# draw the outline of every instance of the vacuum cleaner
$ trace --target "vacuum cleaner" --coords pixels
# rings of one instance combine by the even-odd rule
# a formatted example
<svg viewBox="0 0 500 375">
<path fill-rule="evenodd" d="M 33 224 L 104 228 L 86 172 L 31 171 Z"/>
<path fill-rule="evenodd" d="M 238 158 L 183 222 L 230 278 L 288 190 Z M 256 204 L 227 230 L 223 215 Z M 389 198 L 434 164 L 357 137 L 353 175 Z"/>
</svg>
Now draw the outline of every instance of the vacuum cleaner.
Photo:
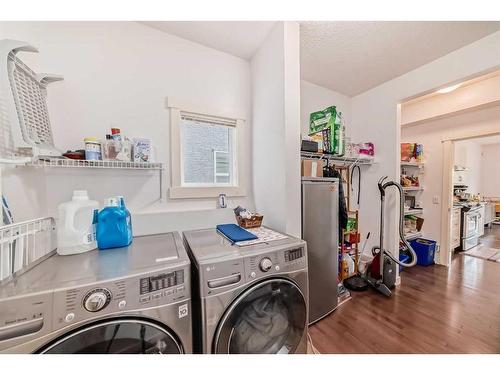
<svg viewBox="0 0 500 375">
<path fill-rule="evenodd" d="M 379 245 L 372 248 L 373 259 L 367 266 L 365 272 L 347 279 L 343 283 L 348 289 L 355 290 L 365 290 L 370 286 L 381 293 L 387 296 L 391 296 L 391 289 L 393 289 L 396 283 L 396 266 L 409 267 L 414 266 L 417 262 L 417 257 L 415 252 L 405 237 L 404 232 L 404 194 L 402 186 L 398 183 L 393 181 L 386 181 L 387 175 L 378 181 L 378 186 L 381 198 L 380 221 L 380 234 Z M 386 196 L 386 189 L 392 186 L 396 187 L 399 193 L 400 203 L 399 236 L 404 248 L 409 252 L 411 261 L 407 263 L 401 261 L 391 254 L 399 254 L 399 250 L 392 252 L 386 251 L 384 245 L 385 198 Z"/>
</svg>

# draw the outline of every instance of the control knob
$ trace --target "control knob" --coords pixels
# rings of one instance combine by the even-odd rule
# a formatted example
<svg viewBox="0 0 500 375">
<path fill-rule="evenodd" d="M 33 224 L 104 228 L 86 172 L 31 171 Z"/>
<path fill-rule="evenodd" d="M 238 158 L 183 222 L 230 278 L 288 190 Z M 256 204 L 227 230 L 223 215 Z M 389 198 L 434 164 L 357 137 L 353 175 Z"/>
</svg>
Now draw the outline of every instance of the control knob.
<svg viewBox="0 0 500 375">
<path fill-rule="evenodd" d="M 259 265 L 260 269 L 264 272 L 266 272 L 270 270 L 273 264 L 270 258 L 269 258 L 266 257 L 261 260 Z"/>
<path fill-rule="evenodd" d="M 86 310 L 90 312 L 96 312 L 100 311 L 106 307 L 109 303 L 111 299 L 111 293 L 108 291 L 110 290 L 98 288 L 90 291 L 84 298 L 83 305 Z"/>
</svg>

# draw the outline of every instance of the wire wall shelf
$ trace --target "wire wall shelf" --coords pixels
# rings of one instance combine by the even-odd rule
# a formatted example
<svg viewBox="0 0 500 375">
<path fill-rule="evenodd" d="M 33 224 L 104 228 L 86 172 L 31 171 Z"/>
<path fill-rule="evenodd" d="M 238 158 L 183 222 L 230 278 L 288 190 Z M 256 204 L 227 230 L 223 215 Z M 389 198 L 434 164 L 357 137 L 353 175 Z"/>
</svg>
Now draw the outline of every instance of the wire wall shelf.
<svg viewBox="0 0 500 375">
<path fill-rule="evenodd" d="M 405 239 L 408 241 L 420 238 L 422 237 L 422 233 L 420 232 L 412 232 L 405 234 Z"/>
<path fill-rule="evenodd" d="M 40 158 L 26 164 L 32 166 L 49 167 L 72 168 L 85 168 L 108 169 L 157 170 L 161 170 L 165 168 L 162 163 L 140 162 L 115 161 L 87 160 L 62 159 L 56 158 Z"/>
<path fill-rule="evenodd" d="M 301 151 L 301 158 L 306 159 L 320 159 L 327 160 L 335 164 L 348 165 L 356 164 L 365 165 L 371 165 L 375 163 L 373 159 L 369 159 L 349 157 L 342 157 L 336 156 L 329 154 Z"/>
<path fill-rule="evenodd" d="M 56 227 L 54 218 L 50 217 L 45 217 L 4 226 L 0 227 L 0 285 L 10 281 L 13 277 L 21 274 L 38 264 L 55 253 L 56 245 Z"/>
<path fill-rule="evenodd" d="M 423 209 L 408 209 L 404 211 L 404 215 L 422 215 L 423 213 Z"/>
<path fill-rule="evenodd" d="M 422 168 L 424 167 L 424 163 L 422 162 L 407 162 L 401 161 L 400 163 L 401 167 L 409 167 Z"/>
<path fill-rule="evenodd" d="M 408 192 L 419 192 L 424 190 L 423 187 L 411 186 L 409 187 L 403 187 L 403 191 Z"/>
</svg>

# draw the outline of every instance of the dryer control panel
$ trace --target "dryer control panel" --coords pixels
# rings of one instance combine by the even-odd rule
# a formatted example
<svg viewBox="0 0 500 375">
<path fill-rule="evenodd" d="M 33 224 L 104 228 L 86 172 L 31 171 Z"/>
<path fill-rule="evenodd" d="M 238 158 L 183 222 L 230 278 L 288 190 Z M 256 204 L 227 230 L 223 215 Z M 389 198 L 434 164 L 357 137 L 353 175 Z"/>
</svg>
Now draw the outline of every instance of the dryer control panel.
<svg viewBox="0 0 500 375">
<path fill-rule="evenodd" d="M 251 256 L 245 259 L 245 268 L 247 279 L 248 281 L 271 274 L 278 274 L 284 272 L 292 272 L 296 270 L 300 270 L 307 267 L 306 253 L 304 247 L 296 247 L 259 255 Z"/>
<path fill-rule="evenodd" d="M 248 251 L 248 255 L 244 255 L 233 259 L 206 264 L 200 269 L 202 294 L 207 296 L 224 293 L 239 287 L 239 286 L 267 276 L 289 273 L 307 268 L 307 259 L 305 245 L 299 246 L 295 246 L 283 247 L 279 249 L 255 252 L 256 251 Z"/>
</svg>

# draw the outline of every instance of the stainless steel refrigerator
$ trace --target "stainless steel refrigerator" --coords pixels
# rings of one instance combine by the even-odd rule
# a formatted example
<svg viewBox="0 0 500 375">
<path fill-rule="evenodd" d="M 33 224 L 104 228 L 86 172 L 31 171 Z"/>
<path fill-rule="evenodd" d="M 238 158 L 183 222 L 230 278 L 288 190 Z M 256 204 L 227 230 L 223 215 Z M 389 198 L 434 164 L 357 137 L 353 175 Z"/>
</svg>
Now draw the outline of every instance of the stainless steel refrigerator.
<svg viewBox="0 0 500 375">
<path fill-rule="evenodd" d="M 338 299 L 337 279 L 338 275 L 339 213 L 339 181 L 335 178 L 304 178 L 302 180 L 302 237 L 307 243 L 309 283 L 309 324 L 313 323 L 328 315 L 337 307 Z"/>
</svg>

